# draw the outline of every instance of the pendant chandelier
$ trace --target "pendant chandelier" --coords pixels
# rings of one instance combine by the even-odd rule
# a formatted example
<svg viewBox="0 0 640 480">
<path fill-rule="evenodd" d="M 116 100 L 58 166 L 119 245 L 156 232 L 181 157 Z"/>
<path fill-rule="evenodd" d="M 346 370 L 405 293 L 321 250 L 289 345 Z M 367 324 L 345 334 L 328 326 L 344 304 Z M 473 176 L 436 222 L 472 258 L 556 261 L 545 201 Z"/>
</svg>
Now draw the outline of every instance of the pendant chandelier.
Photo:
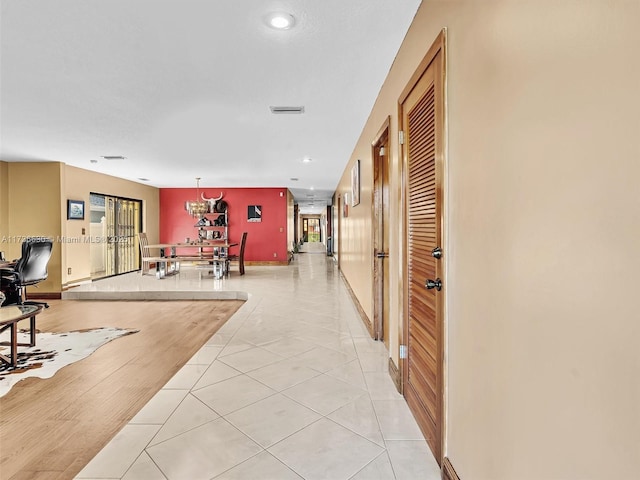
<svg viewBox="0 0 640 480">
<path fill-rule="evenodd" d="M 200 195 L 199 186 L 200 177 L 196 177 L 196 189 L 197 189 L 195 201 L 189 201 L 185 202 L 185 207 L 187 211 L 192 217 L 197 218 L 202 218 L 208 211 L 208 203 L 202 200 Z"/>
</svg>

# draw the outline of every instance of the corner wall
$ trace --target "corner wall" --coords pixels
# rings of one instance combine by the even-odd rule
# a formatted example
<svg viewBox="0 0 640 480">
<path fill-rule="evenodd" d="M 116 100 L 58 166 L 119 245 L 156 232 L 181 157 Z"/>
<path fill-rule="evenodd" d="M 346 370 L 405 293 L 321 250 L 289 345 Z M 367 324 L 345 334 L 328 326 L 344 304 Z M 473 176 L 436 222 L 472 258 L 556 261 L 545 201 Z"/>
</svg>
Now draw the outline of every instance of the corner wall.
<svg viewBox="0 0 640 480">
<path fill-rule="evenodd" d="M 62 221 L 62 230 L 66 243 L 61 244 L 63 259 L 62 280 L 64 285 L 90 278 L 91 274 L 90 243 L 83 240 L 89 238 L 90 228 L 90 193 L 96 193 L 138 200 L 142 200 L 143 231 L 147 232 L 150 243 L 158 242 L 159 222 L 159 189 L 155 187 L 80 168 L 64 165 L 63 174 L 63 194 L 61 200 L 63 210 Z M 66 220 L 66 203 L 67 199 L 81 200 L 85 201 L 85 220 Z M 72 274 L 66 273 L 70 267 Z"/>
<path fill-rule="evenodd" d="M 448 144 L 446 194 L 447 344 L 446 454 L 462 480 L 509 480 L 635 478 L 640 470 L 640 396 L 639 325 L 636 299 L 640 276 L 640 195 L 637 188 L 640 175 L 640 62 L 639 1 L 615 0 L 589 2 L 516 0 L 447 2 L 424 0 L 397 56 L 338 186 L 340 196 L 350 189 L 350 170 L 356 158 L 362 159 L 362 207 L 351 208 L 342 223 L 341 268 L 368 314 L 371 310 L 370 260 L 371 142 L 387 115 L 391 115 L 391 210 L 400 223 L 391 231 L 392 317 L 392 356 L 397 363 L 397 332 L 402 329 L 403 234 L 402 181 L 397 142 L 397 98 L 441 28 L 447 27 Z"/>
</svg>

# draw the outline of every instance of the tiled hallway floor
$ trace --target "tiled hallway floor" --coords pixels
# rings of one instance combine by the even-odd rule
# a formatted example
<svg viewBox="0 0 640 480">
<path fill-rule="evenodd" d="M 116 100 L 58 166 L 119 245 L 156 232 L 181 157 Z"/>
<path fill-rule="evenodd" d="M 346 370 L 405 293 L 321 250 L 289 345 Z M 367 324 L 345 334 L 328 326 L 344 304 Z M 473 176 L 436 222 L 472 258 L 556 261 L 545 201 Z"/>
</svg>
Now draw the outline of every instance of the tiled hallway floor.
<svg viewBox="0 0 640 480">
<path fill-rule="evenodd" d="M 383 343 L 370 340 L 332 259 L 321 253 L 300 253 L 288 267 L 247 267 L 247 274 L 241 277 L 235 272 L 225 280 L 214 280 L 193 269 L 184 269 L 179 276 L 162 280 L 131 274 L 79 287 L 72 292 L 79 297 L 103 290 L 115 292 L 135 291 L 167 298 L 176 291 L 249 292 L 246 303 L 75 478 L 82 479 L 252 480 L 325 479 L 329 480 L 440 479 L 439 469 L 402 396 L 397 393 L 388 374 L 388 356 Z"/>
</svg>

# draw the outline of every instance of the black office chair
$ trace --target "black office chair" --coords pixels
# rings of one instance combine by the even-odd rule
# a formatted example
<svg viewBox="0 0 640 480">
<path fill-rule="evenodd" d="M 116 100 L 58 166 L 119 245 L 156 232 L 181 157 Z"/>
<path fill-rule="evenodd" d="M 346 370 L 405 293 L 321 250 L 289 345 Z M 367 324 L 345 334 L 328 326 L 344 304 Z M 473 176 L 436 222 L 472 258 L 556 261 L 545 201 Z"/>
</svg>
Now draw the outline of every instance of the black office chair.
<svg viewBox="0 0 640 480">
<path fill-rule="evenodd" d="M 48 275 L 47 266 L 52 253 L 53 243 L 51 239 L 40 237 L 34 237 L 23 240 L 22 247 L 22 255 L 17 261 L 13 268 L 0 269 L 1 288 L 7 297 L 6 304 L 29 304 L 42 305 L 48 309 L 48 304 L 44 302 L 26 301 L 26 287 L 36 284 L 47 279 Z"/>
</svg>

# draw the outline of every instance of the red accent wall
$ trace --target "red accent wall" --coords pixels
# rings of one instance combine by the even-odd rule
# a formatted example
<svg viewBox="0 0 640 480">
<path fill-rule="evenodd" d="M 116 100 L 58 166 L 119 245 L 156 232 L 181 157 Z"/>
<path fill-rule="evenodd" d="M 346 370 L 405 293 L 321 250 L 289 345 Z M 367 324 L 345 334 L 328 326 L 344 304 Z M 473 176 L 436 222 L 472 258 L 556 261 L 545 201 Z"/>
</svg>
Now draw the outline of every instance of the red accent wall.
<svg viewBox="0 0 640 480">
<path fill-rule="evenodd" d="M 235 188 L 201 187 L 200 191 L 208 198 L 218 198 L 223 191 L 223 200 L 229 205 L 227 209 L 230 241 L 239 243 L 243 232 L 248 232 L 245 251 L 245 261 L 253 261 L 286 262 L 288 258 L 287 253 L 287 201 L 286 188 Z M 161 188 L 160 193 L 160 243 L 184 242 L 186 238 L 197 239 L 198 231 L 195 225 L 198 221 L 187 213 L 184 206 L 186 201 L 194 201 L 196 197 L 196 188 Z M 260 205 L 262 209 L 262 222 L 247 222 L 248 205 Z M 230 252 L 239 253 L 239 247 L 233 247 Z M 216 218 L 215 214 L 209 218 Z"/>
</svg>

